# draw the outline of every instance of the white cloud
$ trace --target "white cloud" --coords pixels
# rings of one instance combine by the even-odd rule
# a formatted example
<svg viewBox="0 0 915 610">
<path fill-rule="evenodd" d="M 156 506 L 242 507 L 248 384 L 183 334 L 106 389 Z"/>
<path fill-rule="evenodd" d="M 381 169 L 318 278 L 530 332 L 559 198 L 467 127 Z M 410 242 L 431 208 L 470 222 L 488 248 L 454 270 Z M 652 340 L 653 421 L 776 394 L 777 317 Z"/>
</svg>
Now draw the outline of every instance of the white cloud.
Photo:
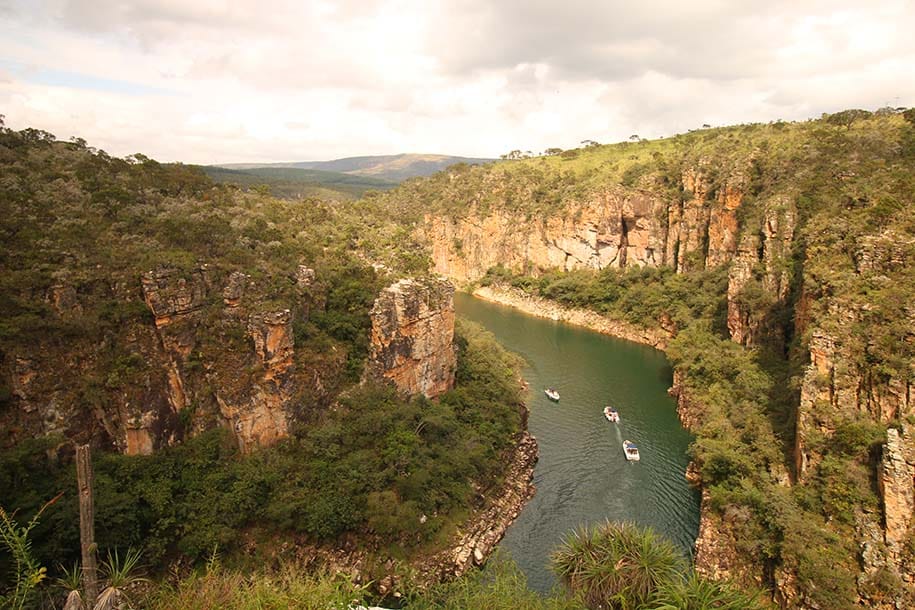
<svg viewBox="0 0 915 610">
<path fill-rule="evenodd" d="M 689 3 L 648 1 L 637 4 L 604 0 L 452 0 L 365 0 L 298 2 L 147 0 L 0 0 L 0 108 L 9 126 L 43 128 L 65 138 L 76 135 L 115 155 L 142 152 L 163 160 L 202 162 L 299 160 L 412 151 L 494 156 L 509 150 L 575 146 L 583 138 L 617 142 L 635 133 L 651 138 L 708 124 L 804 118 L 843 108 L 915 104 L 915 38 L 907 33 L 915 23 L 915 5 L 905 0 L 864 3 L 849 0 L 744 2 L 704 0 Z"/>
</svg>

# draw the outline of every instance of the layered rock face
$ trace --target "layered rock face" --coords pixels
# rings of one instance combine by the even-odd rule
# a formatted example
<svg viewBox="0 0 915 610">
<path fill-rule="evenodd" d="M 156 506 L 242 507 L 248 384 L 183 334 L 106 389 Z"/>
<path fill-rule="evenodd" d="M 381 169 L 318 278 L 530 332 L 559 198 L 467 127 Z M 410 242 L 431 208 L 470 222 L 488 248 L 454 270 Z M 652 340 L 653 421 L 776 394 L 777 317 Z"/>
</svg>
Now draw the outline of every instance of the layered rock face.
<svg viewBox="0 0 915 610">
<path fill-rule="evenodd" d="M 123 449 L 126 454 L 149 454 L 159 447 L 173 443 L 178 435 L 178 414 L 189 405 L 182 369 L 197 343 L 196 331 L 199 321 L 197 313 L 205 304 L 208 286 L 205 266 L 186 275 L 170 269 L 160 269 L 148 272 L 140 279 L 144 299 L 154 319 L 167 380 L 165 395 L 169 409 L 151 409 L 148 404 L 125 404 L 123 416 L 125 433 Z"/>
<path fill-rule="evenodd" d="M 788 200 L 779 198 L 766 204 L 763 218 L 757 230 L 748 229 L 743 233 L 729 271 L 727 294 L 727 324 L 730 336 L 734 341 L 749 347 L 757 343 L 762 336 L 773 339 L 773 334 L 780 332 L 769 317 L 776 308 L 784 305 L 789 293 L 792 278 L 789 265 L 796 224 L 796 207 Z"/>
<path fill-rule="evenodd" d="M 836 424 L 845 420 L 865 419 L 886 424 L 898 419 L 902 419 L 915 413 L 915 389 L 911 380 L 915 377 L 915 363 L 911 363 L 912 371 L 908 377 L 889 377 L 861 364 L 860 346 L 837 337 L 855 337 L 853 331 L 860 314 L 854 310 L 834 304 L 829 309 L 828 317 L 814 328 L 808 346 L 810 362 L 803 377 L 796 423 L 795 465 L 798 478 L 803 479 L 811 467 L 815 465 L 817 457 L 808 447 L 808 438 L 814 433 L 829 438 L 834 433 Z M 915 340 L 915 319 L 908 320 L 910 340 Z"/>
<path fill-rule="evenodd" d="M 903 435 L 895 428 L 887 429 L 887 441 L 884 446 L 878 484 L 884 507 L 885 521 L 884 535 L 890 559 L 898 559 L 909 534 L 915 514 L 915 442 L 915 430 L 910 426 L 905 426 Z"/>
<path fill-rule="evenodd" d="M 220 281 L 204 266 L 192 270 L 158 269 L 145 273 L 134 286 L 103 287 L 106 297 L 129 307 L 134 316 L 108 335 L 90 344 L 73 344 L 68 350 L 36 348 L 31 354 L 14 354 L 0 365 L 10 381 L 10 394 L 17 408 L 4 414 L 5 442 L 38 435 L 58 435 L 111 448 L 130 455 L 149 454 L 218 425 L 230 430 L 245 453 L 288 435 L 292 420 L 301 414 L 289 411 L 294 398 L 306 394 L 313 402 L 326 403 L 327 391 L 322 380 L 335 375 L 328 367 L 339 369 L 345 354 L 325 356 L 311 371 L 296 367 L 292 326 L 294 318 L 313 305 L 305 291 L 316 282 L 314 271 L 302 266 L 296 274 L 300 283 L 299 299 L 288 309 L 269 309 L 259 305 L 249 276 L 236 270 Z M 62 318 L 82 309 L 77 290 L 62 280 L 48 290 L 48 301 Z M 135 312 L 137 304 L 144 303 L 151 316 L 146 319 Z M 72 381 L 84 379 L 82 387 Z"/>
<path fill-rule="evenodd" d="M 617 186 L 610 187 L 586 201 L 569 203 L 560 216 L 529 218 L 514 212 L 507 205 L 484 214 L 471 212 L 459 218 L 428 215 L 419 235 L 430 247 L 435 271 L 459 283 L 473 282 L 483 276 L 489 268 L 499 265 L 515 270 L 536 273 L 549 269 L 572 270 L 671 265 L 680 271 L 723 264 L 732 258 L 737 248 L 737 211 L 743 199 L 742 181 L 734 178 L 715 194 L 711 192 L 708 177 L 700 171 L 690 170 L 682 178 L 685 192 L 692 194 L 687 201 L 669 200 L 651 192 Z"/>
<path fill-rule="evenodd" d="M 372 328 L 369 361 L 367 365 L 367 375 L 391 380 L 400 391 L 409 394 L 422 394 L 431 399 L 453 388 L 456 365 L 456 354 L 454 344 L 454 285 L 444 280 L 431 278 L 422 280 L 401 280 L 384 289 L 376 300 L 371 312 Z"/>
<path fill-rule="evenodd" d="M 230 425 L 243 452 L 247 452 L 257 447 L 268 446 L 288 435 L 290 415 L 285 411 L 293 391 L 291 374 L 294 369 L 294 339 L 292 329 L 292 315 L 290 309 L 252 313 L 245 328 L 253 343 L 256 362 L 255 371 L 249 383 L 235 392 L 215 392 L 221 414 Z"/>
</svg>

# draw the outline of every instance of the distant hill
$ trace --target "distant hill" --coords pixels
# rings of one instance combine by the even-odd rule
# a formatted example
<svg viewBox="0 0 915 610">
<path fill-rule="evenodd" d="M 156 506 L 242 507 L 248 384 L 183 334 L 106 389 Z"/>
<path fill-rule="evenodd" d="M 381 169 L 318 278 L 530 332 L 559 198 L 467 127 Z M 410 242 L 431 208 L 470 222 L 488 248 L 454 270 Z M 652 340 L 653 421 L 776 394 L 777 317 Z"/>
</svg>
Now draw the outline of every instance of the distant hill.
<svg viewBox="0 0 915 610">
<path fill-rule="evenodd" d="M 368 176 L 330 171 L 271 165 L 241 168 L 231 168 L 216 166 L 200 166 L 200 169 L 216 182 L 237 184 L 246 187 L 261 185 L 267 185 L 274 196 L 286 198 L 306 197 L 311 196 L 327 199 L 356 199 L 369 190 L 386 190 L 394 187 L 397 183 Z"/>
<path fill-rule="evenodd" d="M 242 163 L 217 165 L 217 167 L 238 170 L 293 168 L 343 173 L 353 175 L 367 176 L 394 183 L 398 183 L 409 178 L 429 176 L 455 163 L 464 163 L 475 165 L 487 163 L 495 159 L 462 157 L 445 155 L 423 154 L 400 154 L 396 155 L 363 156 L 324 161 L 291 162 L 264 164 L 248 164 Z"/>
</svg>

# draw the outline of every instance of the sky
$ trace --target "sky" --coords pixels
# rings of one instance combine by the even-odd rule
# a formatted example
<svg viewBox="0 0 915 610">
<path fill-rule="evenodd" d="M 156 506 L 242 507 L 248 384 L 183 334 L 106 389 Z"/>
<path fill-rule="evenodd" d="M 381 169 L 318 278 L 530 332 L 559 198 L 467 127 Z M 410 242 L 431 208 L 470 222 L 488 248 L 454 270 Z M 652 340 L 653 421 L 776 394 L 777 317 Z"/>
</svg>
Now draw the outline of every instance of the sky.
<svg viewBox="0 0 915 610">
<path fill-rule="evenodd" d="M 407 152 L 495 157 L 514 149 L 537 152 L 551 147 L 570 148 L 587 139 L 605 143 L 625 140 L 633 134 L 652 139 L 707 125 L 806 119 L 847 108 L 915 107 L 915 1 L 781 0 L 637 0 L 288 0 L 0 0 L 0 109 L 8 128 L 41 128 L 63 139 L 79 137 L 117 157 L 140 152 L 159 160 L 192 163 L 297 161 Z"/>
</svg>

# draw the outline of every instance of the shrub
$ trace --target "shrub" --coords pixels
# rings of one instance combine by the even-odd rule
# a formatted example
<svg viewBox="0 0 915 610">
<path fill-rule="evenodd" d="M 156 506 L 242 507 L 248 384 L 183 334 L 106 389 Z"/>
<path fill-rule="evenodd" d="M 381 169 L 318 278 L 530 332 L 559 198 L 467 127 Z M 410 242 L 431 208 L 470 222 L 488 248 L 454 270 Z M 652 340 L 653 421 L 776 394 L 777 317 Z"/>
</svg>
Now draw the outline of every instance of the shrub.
<svg viewBox="0 0 915 610">
<path fill-rule="evenodd" d="M 592 528 L 583 528 L 571 533 L 561 547 L 553 553 L 551 560 L 553 568 L 572 593 L 580 595 L 589 608 L 609 608 L 624 609 L 643 607 L 666 584 L 679 578 L 686 570 L 686 561 L 671 542 L 658 536 L 649 528 L 642 529 L 632 523 L 614 523 L 609 521 Z"/>
</svg>

